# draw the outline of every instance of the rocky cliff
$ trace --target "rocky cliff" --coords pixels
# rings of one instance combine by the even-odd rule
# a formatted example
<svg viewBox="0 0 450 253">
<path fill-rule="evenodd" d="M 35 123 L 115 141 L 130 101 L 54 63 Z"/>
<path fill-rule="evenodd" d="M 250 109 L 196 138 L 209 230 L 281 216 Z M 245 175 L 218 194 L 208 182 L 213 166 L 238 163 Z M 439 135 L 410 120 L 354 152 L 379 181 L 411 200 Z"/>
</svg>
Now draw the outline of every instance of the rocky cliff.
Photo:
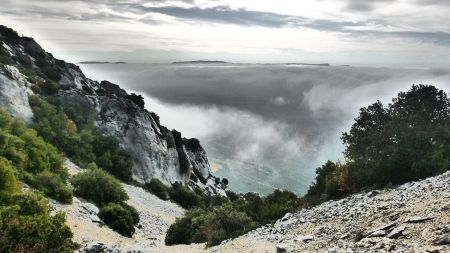
<svg viewBox="0 0 450 253">
<path fill-rule="evenodd" d="M 33 39 L 19 36 L 12 30 L 2 26 L 0 30 L 0 106 L 13 115 L 22 118 L 29 123 L 32 119 L 32 112 L 28 102 L 28 95 L 38 93 L 44 96 L 57 96 L 65 106 L 81 108 L 84 117 L 89 117 L 90 113 L 95 112 L 95 123 L 104 134 L 116 137 L 119 141 L 121 146 L 131 154 L 134 163 L 133 170 L 133 178 L 140 183 L 148 182 L 153 178 L 157 178 L 167 184 L 178 182 L 192 186 L 196 185 L 213 194 L 217 193 L 224 194 L 220 186 L 215 184 L 205 152 L 196 139 L 185 139 L 175 130 L 171 131 L 160 124 L 157 114 L 149 111 L 144 107 L 144 102 L 141 96 L 134 94 L 129 94 L 118 86 L 107 81 L 97 82 L 86 77 L 78 66 L 56 59 L 40 47 Z"/>
</svg>

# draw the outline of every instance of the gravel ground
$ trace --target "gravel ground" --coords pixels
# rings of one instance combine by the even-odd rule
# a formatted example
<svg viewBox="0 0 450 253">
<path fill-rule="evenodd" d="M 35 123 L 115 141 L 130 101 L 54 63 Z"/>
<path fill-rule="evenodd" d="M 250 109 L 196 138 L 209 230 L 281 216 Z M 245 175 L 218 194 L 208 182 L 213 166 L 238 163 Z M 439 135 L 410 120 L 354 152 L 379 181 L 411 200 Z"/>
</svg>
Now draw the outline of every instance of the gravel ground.
<svg viewBox="0 0 450 253">
<path fill-rule="evenodd" d="M 339 201 L 329 201 L 317 207 L 303 210 L 294 214 L 288 214 L 274 224 L 257 229 L 236 239 L 227 241 L 218 246 L 206 249 L 204 244 L 164 246 L 164 234 L 172 222 L 186 211 L 172 202 L 163 201 L 140 188 L 123 184 L 130 197 L 129 203 L 137 209 L 141 217 L 141 221 L 133 238 L 122 237 L 107 227 L 100 224 L 96 215 L 96 207 L 75 198 L 72 205 L 53 204 L 56 210 L 67 211 L 68 222 L 75 234 L 75 240 L 84 246 L 84 252 L 150 252 L 167 253 L 222 252 L 226 253 L 243 252 L 266 253 L 273 252 L 392 252 L 430 252 L 434 253 L 450 252 L 450 171 L 442 175 L 388 189 L 353 195 Z M 69 171 L 74 175 L 80 171 L 78 167 L 68 162 Z"/>
</svg>

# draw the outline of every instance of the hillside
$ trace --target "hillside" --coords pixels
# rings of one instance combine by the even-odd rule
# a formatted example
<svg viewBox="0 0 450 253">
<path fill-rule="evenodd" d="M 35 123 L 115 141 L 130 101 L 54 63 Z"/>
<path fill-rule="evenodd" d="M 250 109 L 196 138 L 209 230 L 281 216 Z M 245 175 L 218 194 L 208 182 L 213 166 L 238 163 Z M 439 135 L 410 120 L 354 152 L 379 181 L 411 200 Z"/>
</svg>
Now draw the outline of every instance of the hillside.
<svg viewBox="0 0 450 253">
<path fill-rule="evenodd" d="M 20 118 L 27 122 L 32 122 L 33 115 L 28 96 L 33 95 L 38 95 L 48 101 L 53 101 L 68 114 L 75 112 L 76 117 L 84 121 L 89 120 L 92 114 L 95 114 L 94 124 L 104 135 L 116 138 L 123 149 L 131 156 L 132 163 L 132 179 L 140 183 L 148 183 L 153 178 L 157 178 L 167 185 L 177 182 L 191 186 L 200 187 L 210 194 L 224 194 L 220 187 L 214 183 L 215 179 L 212 174 L 206 153 L 197 139 L 185 139 L 177 130 L 170 130 L 160 124 L 158 115 L 145 109 L 145 103 L 141 95 L 129 94 L 117 85 L 107 81 L 97 82 L 86 77 L 78 66 L 55 58 L 31 38 L 19 36 L 16 32 L 6 27 L 0 26 L 0 106 L 12 115 Z"/>
<path fill-rule="evenodd" d="M 331 252 L 450 252 L 450 171 L 442 175 L 415 182 L 408 183 L 392 188 L 356 194 L 337 201 L 329 201 L 310 209 L 306 209 L 293 214 L 288 214 L 274 224 L 259 228 L 245 235 L 215 247 L 210 248 L 204 252 Z M 203 245 L 168 247 L 160 252 L 200 252 Z"/>
<path fill-rule="evenodd" d="M 140 252 L 276 252 L 277 247 L 279 252 L 303 252 L 450 252 L 450 171 L 442 175 L 415 182 L 407 183 L 396 187 L 356 194 L 337 201 L 329 201 L 310 209 L 306 209 L 293 214 L 288 214 L 274 224 L 259 228 L 241 237 L 227 241 L 218 246 L 205 249 L 205 244 L 200 244 L 169 246 L 164 246 L 164 235 L 170 224 L 185 211 L 181 208 L 169 202 L 162 201 L 156 197 L 133 186 L 124 185 L 131 198 L 129 203 L 136 207 L 142 219 L 135 236 L 131 238 L 122 237 L 108 228 L 100 226 L 91 216 L 83 214 L 89 204 L 74 201 L 72 205 L 53 204 L 56 209 L 68 212 L 68 223 L 75 233 L 75 240 L 88 248 L 100 247 L 100 242 L 105 244 L 105 248 L 114 249 L 121 253 L 130 250 Z M 78 173 L 79 168 L 69 162 L 70 173 Z"/>
</svg>

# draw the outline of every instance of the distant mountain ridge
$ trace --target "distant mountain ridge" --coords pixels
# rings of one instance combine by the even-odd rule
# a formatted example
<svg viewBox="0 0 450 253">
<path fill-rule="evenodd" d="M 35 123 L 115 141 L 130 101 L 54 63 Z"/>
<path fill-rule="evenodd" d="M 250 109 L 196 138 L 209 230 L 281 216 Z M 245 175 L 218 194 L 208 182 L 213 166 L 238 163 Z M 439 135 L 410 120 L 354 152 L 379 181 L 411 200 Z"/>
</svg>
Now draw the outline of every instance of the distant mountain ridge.
<svg viewBox="0 0 450 253">
<path fill-rule="evenodd" d="M 126 64 L 126 62 L 120 61 L 116 62 L 102 61 L 84 61 L 77 63 L 80 64 Z"/>
<path fill-rule="evenodd" d="M 218 61 L 200 60 L 197 60 L 193 61 L 178 61 L 171 63 L 176 65 L 179 64 L 230 64 L 230 62 L 222 61 Z"/>
</svg>

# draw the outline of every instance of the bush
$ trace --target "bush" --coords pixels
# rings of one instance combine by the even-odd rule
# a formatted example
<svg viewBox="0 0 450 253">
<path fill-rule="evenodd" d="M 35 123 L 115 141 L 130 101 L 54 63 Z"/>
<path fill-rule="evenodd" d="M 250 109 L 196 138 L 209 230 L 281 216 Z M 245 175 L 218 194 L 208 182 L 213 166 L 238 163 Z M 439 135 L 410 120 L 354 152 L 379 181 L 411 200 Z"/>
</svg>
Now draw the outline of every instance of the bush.
<svg viewBox="0 0 450 253">
<path fill-rule="evenodd" d="M 47 196 L 54 199 L 59 201 L 59 202 L 67 204 L 72 203 L 73 192 L 70 188 L 69 189 L 62 178 L 54 174 L 47 171 L 34 175 L 29 174 L 25 177 L 25 181 L 34 188 L 43 192 Z"/>
<path fill-rule="evenodd" d="M 135 231 L 134 225 L 136 225 L 139 221 L 139 216 L 137 212 L 133 207 L 123 204 L 109 203 L 101 208 L 98 214 L 99 218 L 103 221 L 110 227 L 122 235 L 129 237 L 132 237 Z"/>
<path fill-rule="evenodd" d="M 200 217 L 206 213 L 201 210 L 196 210 L 194 211 L 189 211 L 185 216 L 181 218 L 177 218 L 176 222 L 171 225 L 166 233 L 165 240 L 165 244 L 168 245 L 185 244 L 189 244 L 193 242 L 193 234 L 198 231 L 193 231 L 192 220 L 195 217 Z M 200 241 L 205 241 L 206 239 L 201 238 Z M 200 212 L 200 214 L 196 214 L 195 212 Z"/>
<path fill-rule="evenodd" d="M 71 181 L 74 188 L 74 192 L 76 196 L 80 196 L 88 201 L 91 201 L 95 203 L 99 206 L 103 206 L 109 203 L 120 203 L 128 200 L 128 196 L 119 181 L 107 173 L 99 169 L 94 169 L 77 175 L 73 177 Z"/>
<path fill-rule="evenodd" d="M 72 242 L 73 235 L 70 229 L 65 223 L 65 215 L 61 212 L 51 217 L 47 202 L 41 199 L 38 199 L 31 193 L 15 199 L 20 200 L 10 205 L 0 205 L 0 252 L 9 252 L 13 253 L 28 252 L 32 253 L 47 252 L 58 252 L 67 253 L 72 252 L 77 248 L 76 244 Z"/>
<path fill-rule="evenodd" d="M 7 160 L 2 157 L 0 157 L 0 198 L 5 195 L 11 194 L 16 191 L 18 190 L 18 186 L 15 175 L 14 170 L 12 166 Z"/>
<path fill-rule="evenodd" d="M 32 62 L 30 58 L 26 55 L 19 53 L 17 53 L 14 57 L 13 55 L 13 59 L 19 63 L 23 68 L 32 68 Z"/>
<path fill-rule="evenodd" d="M 134 102 L 137 105 L 141 108 L 144 108 L 145 104 L 144 99 L 141 95 L 138 95 L 134 93 L 131 93 L 127 98 Z"/>
<path fill-rule="evenodd" d="M 130 155 L 120 148 L 118 141 L 114 137 L 104 136 L 94 125 L 94 121 L 95 115 L 89 115 L 88 120 L 86 120 L 80 108 L 71 107 L 63 108 L 57 101 L 53 101 L 56 105 L 51 104 L 44 100 L 36 96 L 30 96 L 29 100 L 34 114 L 33 128 L 47 141 L 53 144 L 67 154 L 74 162 L 82 167 L 86 167 L 89 163 L 95 163 L 101 168 L 125 182 L 132 182 L 132 169 L 133 163 Z M 65 109 L 67 111 L 71 118 L 66 114 Z"/>
<path fill-rule="evenodd" d="M 182 183 L 177 182 L 172 185 L 172 187 L 169 192 L 170 199 L 177 203 L 181 206 L 187 209 L 200 206 L 201 204 L 201 197 L 191 190 L 181 184 Z"/>
<path fill-rule="evenodd" d="M 185 217 L 179 219 L 173 224 L 171 226 L 167 232 L 165 242 L 167 245 L 180 244 L 185 244 L 207 242 L 208 246 L 218 245 L 223 240 L 236 237 L 245 233 L 256 227 L 256 225 L 246 213 L 238 211 L 230 204 L 226 204 L 215 209 L 211 212 L 207 212 L 197 209 L 188 212 Z"/>
<path fill-rule="evenodd" d="M 0 111 L 0 165 L 4 168 L 10 168 L 5 170 L 5 176 L 10 176 L 11 166 L 15 166 L 14 172 L 19 175 L 21 179 L 26 181 L 31 186 L 41 191 L 48 196 L 64 203 L 70 203 L 72 199 L 72 192 L 66 185 L 66 180 L 68 177 L 68 172 L 63 166 L 63 160 L 56 148 L 46 142 L 41 138 L 37 136 L 35 131 L 26 127 L 24 123 L 16 119 L 13 119 L 3 111 Z M 10 177 L 7 182 L 12 182 Z"/>
<path fill-rule="evenodd" d="M 0 25 L 0 36 L 1 34 L 0 40 L 5 40 L 6 42 L 13 43 L 18 43 L 20 39 L 20 37 L 17 32 L 12 29 L 2 25 Z"/>
<path fill-rule="evenodd" d="M 256 224 L 250 217 L 248 217 L 246 213 L 235 210 L 232 205 L 226 204 L 217 209 L 215 209 L 213 213 L 209 214 L 207 220 L 206 218 L 205 232 L 207 239 L 208 246 L 212 246 L 217 245 L 223 240 L 236 237 L 240 235 L 244 234 L 254 228 L 255 228 Z"/>
<path fill-rule="evenodd" d="M 94 138 L 92 144 L 92 148 L 93 152 L 96 157 L 96 161 L 97 165 L 124 182 L 132 182 L 132 171 L 133 163 L 130 155 L 119 147 L 119 143 L 116 138 L 109 136 L 104 136 L 98 131 L 93 130 Z"/>
<path fill-rule="evenodd" d="M 144 188 L 153 194 L 157 196 L 161 199 L 164 200 L 168 200 L 169 198 L 169 192 L 170 188 L 163 184 L 159 179 L 153 178 L 150 182 L 145 184 Z"/>
<path fill-rule="evenodd" d="M 45 95 L 52 95 L 58 93 L 59 89 L 60 91 L 60 84 L 54 81 L 48 80 L 39 84 L 39 91 Z"/>
<path fill-rule="evenodd" d="M 72 242 L 73 234 L 68 226 L 64 224 L 65 218 L 64 213 L 58 213 L 53 216 L 50 213 L 47 200 L 39 194 L 32 192 L 24 193 L 20 193 L 20 189 L 17 185 L 17 181 L 15 175 L 20 169 L 15 167 L 8 162 L 4 157 L 0 157 L 0 239 L 0 252 L 22 253 L 23 252 L 37 253 L 42 252 L 61 252 L 66 253 L 73 252 L 78 246 Z"/>
</svg>

